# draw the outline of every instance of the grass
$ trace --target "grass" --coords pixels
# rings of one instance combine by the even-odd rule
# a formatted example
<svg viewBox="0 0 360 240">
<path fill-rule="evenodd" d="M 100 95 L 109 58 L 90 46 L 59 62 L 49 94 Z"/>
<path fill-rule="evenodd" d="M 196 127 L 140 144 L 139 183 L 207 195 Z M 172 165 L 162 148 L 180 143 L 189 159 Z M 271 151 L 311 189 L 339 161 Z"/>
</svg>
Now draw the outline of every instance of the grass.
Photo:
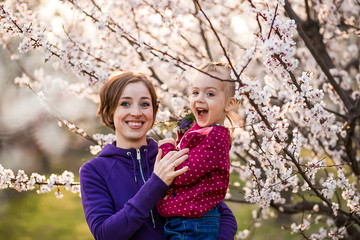
<svg viewBox="0 0 360 240">
<path fill-rule="evenodd" d="M 8 202 L 2 203 L 0 207 L 0 235 L 2 239 L 13 240 L 47 239 L 58 240 L 66 240 L 70 239 L 77 240 L 87 240 L 93 239 L 85 220 L 81 204 L 81 200 L 78 195 L 64 191 L 64 195 L 63 199 L 57 199 L 53 193 L 39 195 L 34 192 L 26 193 L 16 193 L 15 198 Z M 13 190 L 5 190 L 8 191 L 15 191 Z"/>
<path fill-rule="evenodd" d="M 80 197 L 76 194 L 70 193 L 64 190 L 63 192 L 64 196 L 62 199 L 57 199 L 53 193 L 43 194 L 37 194 L 34 192 L 22 193 L 18 193 L 13 190 L 1 190 L 12 196 L 11 201 L 2 201 L 0 205 L 0 233 L 1 239 L 14 240 L 53 239 L 54 240 L 89 240 L 94 239 L 91 234 L 86 223 L 82 209 Z M 243 230 L 252 226 L 253 235 L 247 239 L 261 239 L 270 240 L 275 239 L 279 240 L 286 239 L 298 239 L 298 235 L 291 235 L 288 231 L 284 231 L 280 229 L 281 224 L 276 223 L 274 219 L 265 220 L 261 226 L 257 228 L 253 226 L 252 211 L 257 209 L 255 205 L 227 202 L 228 206 L 232 209 L 237 220 L 238 226 L 238 230 Z"/>
<path fill-rule="evenodd" d="M 61 199 L 57 199 L 53 192 L 45 194 L 38 194 L 34 192 L 25 192 L 19 193 L 12 189 L 1 190 L 0 195 L 0 238 L 10 240 L 28 240 L 39 239 L 66 240 L 70 239 L 75 240 L 90 240 L 94 239 L 91 234 L 84 217 L 80 197 L 76 194 L 71 193 L 63 190 L 64 197 Z M 246 239 L 261 240 L 283 240 L 300 239 L 299 234 L 292 235 L 289 231 L 281 229 L 281 225 L 289 225 L 292 221 L 286 217 L 272 218 L 261 220 L 261 225 L 257 226 L 252 217 L 252 212 L 259 209 L 257 206 L 250 204 L 243 204 L 231 202 L 226 202 L 236 217 L 239 231 L 246 229 L 251 230 L 251 235 Z M 232 186 L 235 181 L 240 182 L 241 186 L 244 184 L 237 175 L 231 174 L 231 191 L 236 199 L 241 199 L 241 195 L 238 190 Z M 298 215 L 292 217 L 299 222 Z M 9 201 L 3 198 L 9 198 Z"/>
<path fill-rule="evenodd" d="M 242 204 L 231 202 L 227 202 L 227 204 L 234 214 L 237 221 L 238 231 L 242 231 L 245 229 L 249 229 L 251 232 L 247 239 L 257 240 L 286 240 L 299 239 L 299 235 L 290 234 L 290 232 L 286 230 L 282 230 L 281 227 L 283 224 L 284 219 L 269 218 L 265 220 L 261 220 L 261 224 L 257 228 L 252 217 L 252 212 L 259 209 L 256 205 L 246 204 Z M 287 222 L 283 225 L 287 225 L 291 222 Z"/>
</svg>

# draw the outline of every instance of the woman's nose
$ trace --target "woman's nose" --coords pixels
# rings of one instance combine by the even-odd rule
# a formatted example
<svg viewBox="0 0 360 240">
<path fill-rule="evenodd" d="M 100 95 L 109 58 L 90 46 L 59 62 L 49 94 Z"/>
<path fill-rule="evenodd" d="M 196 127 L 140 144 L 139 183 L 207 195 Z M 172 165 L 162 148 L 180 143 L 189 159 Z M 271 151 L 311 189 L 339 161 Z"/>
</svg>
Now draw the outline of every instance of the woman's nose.
<svg viewBox="0 0 360 240">
<path fill-rule="evenodd" d="M 141 116 L 141 110 L 139 106 L 134 106 L 131 110 L 131 115 L 136 116 Z"/>
</svg>

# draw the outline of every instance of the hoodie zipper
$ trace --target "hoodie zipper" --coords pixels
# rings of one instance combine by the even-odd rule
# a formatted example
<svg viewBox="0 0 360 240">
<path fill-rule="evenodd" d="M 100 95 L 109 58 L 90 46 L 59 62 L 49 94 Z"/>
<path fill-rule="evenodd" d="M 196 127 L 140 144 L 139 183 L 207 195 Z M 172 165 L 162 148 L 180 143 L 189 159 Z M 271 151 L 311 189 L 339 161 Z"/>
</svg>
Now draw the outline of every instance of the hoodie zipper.
<svg viewBox="0 0 360 240">
<path fill-rule="evenodd" d="M 146 181 L 145 180 L 142 169 L 141 160 L 140 149 L 136 149 L 137 155 L 137 159 L 139 163 L 140 171 L 143 182 L 145 184 Z"/>
<path fill-rule="evenodd" d="M 137 159 L 139 163 L 140 172 L 144 185 L 146 181 L 145 180 L 143 173 L 141 162 L 141 158 L 140 149 L 136 149 L 137 155 Z M 155 230 L 155 221 L 154 217 L 153 212 L 154 211 L 150 210 L 151 219 L 152 219 L 153 227 Z"/>
</svg>

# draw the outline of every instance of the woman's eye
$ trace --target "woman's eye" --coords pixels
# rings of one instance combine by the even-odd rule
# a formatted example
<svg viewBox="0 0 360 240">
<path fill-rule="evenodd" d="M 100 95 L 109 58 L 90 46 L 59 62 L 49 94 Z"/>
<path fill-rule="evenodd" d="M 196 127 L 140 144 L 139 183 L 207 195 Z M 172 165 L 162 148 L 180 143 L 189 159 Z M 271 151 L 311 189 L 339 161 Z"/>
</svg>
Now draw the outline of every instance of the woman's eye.
<svg viewBox="0 0 360 240">
<path fill-rule="evenodd" d="M 121 106 L 127 107 L 131 105 L 130 104 L 129 102 L 121 102 L 120 105 Z"/>
<path fill-rule="evenodd" d="M 149 103 L 145 102 L 143 103 L 141 103 L 140 106 L 143 107 L 149 107 L 151 105 Z"/>
</svg>

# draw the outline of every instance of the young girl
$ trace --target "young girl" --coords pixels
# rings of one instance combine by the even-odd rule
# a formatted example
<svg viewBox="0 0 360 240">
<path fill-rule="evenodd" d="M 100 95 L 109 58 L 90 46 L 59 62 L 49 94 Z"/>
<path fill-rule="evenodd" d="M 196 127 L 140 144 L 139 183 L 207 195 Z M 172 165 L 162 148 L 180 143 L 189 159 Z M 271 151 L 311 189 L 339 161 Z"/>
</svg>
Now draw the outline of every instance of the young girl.
<svg viewBox="0 0 360 240">
<path fill-rule="evenodd" d="M 105 125 L 115 131 L 116 141 L 111 144 L 106 145 L 97 157 L 85 163 L 80 169 L 81 198 L 86 219 L 92 233 L 97 240 L 119 240 L 134 239 L 138 240 L 157 239 L 164 239 L 164 218 L 159 215 L 156 208 L 156 202 L 169 190 L 169 186 L 175 177 L 185 173 L 187 167 L 174 169 L 173 164 L 179 165 L 188 157 L 186 148 L 176 153 L 172 152 L 161 158 L 161 150 L 158 154 L 158 144 L 152 139 L 145 136 L 154 123 L 158 107 L 157 97 L 154 86 L 145 75 L 131 72 L 117 72 L 111 76 L 100 92 L 100 104 L 98 114 Z M 220 234 L 218 239 L 224 240 L 233 238 L 236 232 L 236 221 L 231 211 L 223 201 L 218 206 L 221 215 Z"/>
<path fill-rule="evenodd" d="M 179 165 L 173 164 L 174 169 L 180 169 L 186 166 L 190 169 L 175 179 L 171 188 L 163 199 L 157 202 L 157 207 L 160 215 L 168 217 L 165 226 L 165 235 L 167 239 L 217 239 L 219 228 L 219 213 L 216 205 L 224 199 L 229 182 L 229 172 L 230 164 L 229 151 L 231 146 L 229 130 L 224 125 L 225 118 L 236 107 L 235 90 L 235 83 L 230 81 L 221 81 L 200 72 L 192 81 L 190 101 L 190 106 L 197 123 L 192 127 L 181 137 L 177 139 L 178 149 L 189 148 L 188 159 Z M 201 70 L 220 79 L 230 80 L 231 69 L 227 64 L 219 63 L 207 63 Z M 158 142 L 164 154 L 176 149 L 174 139 L 165 139 Z"/>
</svg>

